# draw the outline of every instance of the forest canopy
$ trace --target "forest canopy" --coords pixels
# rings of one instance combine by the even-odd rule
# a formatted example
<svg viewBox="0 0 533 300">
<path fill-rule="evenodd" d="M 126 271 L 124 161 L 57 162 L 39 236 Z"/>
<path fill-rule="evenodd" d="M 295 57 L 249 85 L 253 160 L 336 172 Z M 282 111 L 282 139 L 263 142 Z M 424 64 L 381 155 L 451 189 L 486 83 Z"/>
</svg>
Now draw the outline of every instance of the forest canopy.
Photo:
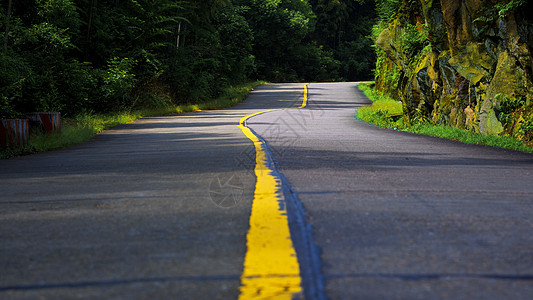
<svg viewBox="0 0 533 300">
<path fill-rule="evenodd" d="M 15 118 L 33 111 L 61 111 L 64 116 L 74 116 L 81 113 L 110 112 L 138 108 L 200 102 L 218 96 L 224 87 L 256 79 L 267 80 L 272 82 L 362 80 L 372 78 L 375 57 L 370 36 L 375 19 L 375 2 L 360 0 L 172 0 L 5 0 L 0 8 L 2 33 L 0 37 L 0 118 Z"/>
</svg>

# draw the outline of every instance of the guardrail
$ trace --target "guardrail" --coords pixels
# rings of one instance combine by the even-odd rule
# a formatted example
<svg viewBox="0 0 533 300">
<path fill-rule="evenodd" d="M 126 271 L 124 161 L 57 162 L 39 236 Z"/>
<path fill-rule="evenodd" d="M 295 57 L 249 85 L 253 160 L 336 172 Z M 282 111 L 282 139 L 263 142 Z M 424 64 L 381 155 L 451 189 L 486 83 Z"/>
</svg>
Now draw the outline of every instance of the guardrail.
<svg viewBox="0 0 533 300">
<path fill-rule="evenodd" d="M 30 132 L 30 128 L 29 123 L 27 119 L 4 119 L 0 121 L 0 145 L 4 148 L 14 148 L 21 147 L 28 144 L 29 140 Z"/>
<path fill-rule="evenodd" d="M 26 119 L 0 119 L 0 147 L 5 148 L 18 148 L 27 145 L 31 134 L 60 132 L 61 114 L 58 112 L 37 112 L 26 115 Z"/>
<path fill-rule="evenodd" d="M 32 113 L 26 115 L 26 117 L 30 123 L 30 129 L 32 134 L 35 134 L 43 132 L 49 133 L 56 132 L 60 131 L 61 112 L 36 112 Z"/>
</svg>

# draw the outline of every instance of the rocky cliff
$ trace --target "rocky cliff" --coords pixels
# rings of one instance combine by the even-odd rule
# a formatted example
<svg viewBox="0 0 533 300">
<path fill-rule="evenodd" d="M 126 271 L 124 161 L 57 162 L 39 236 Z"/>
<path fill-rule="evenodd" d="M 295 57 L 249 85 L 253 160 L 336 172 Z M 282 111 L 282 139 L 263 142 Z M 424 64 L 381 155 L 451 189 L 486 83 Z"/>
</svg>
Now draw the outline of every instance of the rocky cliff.
<svg viewBox="0 0 533 300">
<path fill-rule="evenodd" d="M 376 42 L 378 57 L 376 69 L 376 86 L 379 91 L 397 98 L 403 102 L 405 120 L 409 122 L 426 121 L 467 129 L 485 134 L 507 134 L 526 141 L 533 141 L 533 56 L 533 1 L 520 0 L 506 1 L 474 0 L 403 0 L 398 10 L 379 30 Z"/>
</svg>

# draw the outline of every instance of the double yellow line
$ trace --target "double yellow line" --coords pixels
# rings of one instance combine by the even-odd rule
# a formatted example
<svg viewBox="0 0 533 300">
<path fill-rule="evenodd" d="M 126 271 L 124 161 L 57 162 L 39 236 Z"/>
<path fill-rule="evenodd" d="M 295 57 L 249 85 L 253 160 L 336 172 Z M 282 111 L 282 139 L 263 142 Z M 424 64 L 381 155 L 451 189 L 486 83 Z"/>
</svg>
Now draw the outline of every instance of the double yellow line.
<svg viewBox="0 0 533 300">
<path fill-rule="evenodd" d="M 302 292 L 300 270 L 298 261 L 290 233 L 284 196 L 281 189 L 282 183 L 273 166 L 273 162 L 263 141 L 247 127 L 246 122 L 249 118 L 273 110 L 269 110 L 249 115 L 242 118 L 238 126 L 253 143 L 256 151 L 256 162 L 254 171 L 257 178 L 252 207 L 249 230 L 247 236 L 247 251 L 244 263 L 244 269 L 241 279 L 240 295 L 239 299 L 292 299 L 294 295 Z M 299 108 L 307 107 L 307 85 L 305 85 L 303 103 Z"/>
</svg>

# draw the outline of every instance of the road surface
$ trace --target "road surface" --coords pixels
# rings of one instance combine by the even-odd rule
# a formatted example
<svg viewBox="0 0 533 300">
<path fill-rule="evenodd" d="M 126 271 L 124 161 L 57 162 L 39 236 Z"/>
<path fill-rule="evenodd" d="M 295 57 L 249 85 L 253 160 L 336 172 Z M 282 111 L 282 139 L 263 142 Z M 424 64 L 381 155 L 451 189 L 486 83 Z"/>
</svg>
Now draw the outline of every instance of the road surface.
<svg viewBox="0 0 533 300">
<path fill-rule="evenodd" d="M 301 102 L 303 85 L 290 85 L 283 88 L 275 86 L 257 89 L 252 100 L 231 109 L 142 119 L 107 131 L 86 144 L 62 150 L 0 161 L 0 299 L 58 298 L 117 299 L 237 299 L 246 248 L 246 238 L 255 182 L 253 167 L 255 153 L 251 142 L 237 126 L 242 116 L 267 109 L 288 107 Z"/>
<path fill-rule="evenodd" d="M 301 108 L 304 84 L 270 85 L 257 88 L 246 101 L 230 109 L 144 119 L 106 131 L 87 144 L 52 152 L 0 161 L 0 298 L 13 299 L 42 298 L 187 299 L 238 299 L 247 251 L 247 240 L 256 180 L 254 170 L 256 148 L 238 125 L 242 117 L 266 110 L 274 110 L 248 118 L 246 126 L 264 141 L 280 178 L 293 242 L 300 265 L 304 297 L 310 299 L 349 299 L 370 298 L 411 299 L 530 298 L 533 294 L 533 207 L 533 155 L 465 144 L 378 128 L 355 119 L 355 108 L 368 102 L 352 83 L 308 85 L 307 107 Z"/>
<path fill-rule="evenodd" d="M 275 155 L 278 169 L 285 177 L 304 208 L 312 229 L 313 241 L 320 254 L 320 278 L 324 284 L 324 295 L 330 299 L 529 299 L 533 296 L 533 181 L 533 155 L 466 144 L 379 128 L 354 119 L 354 108 L 368 102 L 353 84 L 309 84 L 309 105 L 301 110 L 278 111 L 260 115 L 249 121 L 249 125 L 266 140 Z"/>
</svg>

